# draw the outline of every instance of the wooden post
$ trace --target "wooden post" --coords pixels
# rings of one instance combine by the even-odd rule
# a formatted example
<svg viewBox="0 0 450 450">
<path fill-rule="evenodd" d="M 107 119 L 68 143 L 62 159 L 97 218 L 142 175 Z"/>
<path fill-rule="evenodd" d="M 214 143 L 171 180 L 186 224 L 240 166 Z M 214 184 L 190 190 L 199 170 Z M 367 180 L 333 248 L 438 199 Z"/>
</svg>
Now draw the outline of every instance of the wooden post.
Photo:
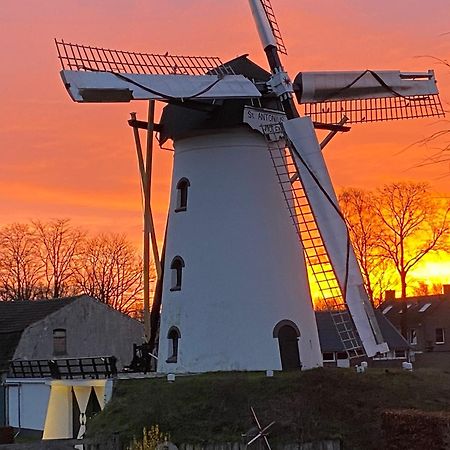
<svg viewBox="0 0 450 450">
<path fill-rule="evenodd" d="M 148 192 L 147 203 L 145 209 L 147 220 L 148 231 L 150 235 L 153 252 L 158 279 L 161 275 L 161 261 L 160 261 L 153 219 L 151 209 L 151 184 L 152 170 L 153 148 L 154 121 L 155 107 L 155 100 L 149 100 L 148 123 L 147 134 L 146 157 L 146 166 L 145 170 L 147 185 L 147 194 Z"/>
<path fill-rule="evenodd" d="M 148 122 L 146 148 L 145 166 L 144 175 L 143 192 L 144 190 L 144 222 L 143 261 L 144 307 L 144 325 L 146 340 L 147 343 L 150 339 L 151 330 L 150 329 L 150 209 L 151 187 L 152 153 L 153 155 L 153 132 L 154 110 L 154 101 L 149 99 L 148 116 Z"/>
<path fill-rule="evenodd" d="M 161 263 L 160 261 L 151 209 L 151 177 L 152 165 L 153 143 L 154 117 L 154 101 L 150 99 L 149 104 L 146 152 L 145 162 L 143 154 L 138 127 L 133 127 L 135 142 L 144 200 L 144 215 L 143 263 L 144 307 L 144 326 L 145 338 L 148 343 L 151 334 L 150 325 L 150 238 L 151 240 L 154 259 L 158 278 L 161 276 Z M 136 120 L 136 113 L 131 113 L 132 120 Z"/>
</svg>

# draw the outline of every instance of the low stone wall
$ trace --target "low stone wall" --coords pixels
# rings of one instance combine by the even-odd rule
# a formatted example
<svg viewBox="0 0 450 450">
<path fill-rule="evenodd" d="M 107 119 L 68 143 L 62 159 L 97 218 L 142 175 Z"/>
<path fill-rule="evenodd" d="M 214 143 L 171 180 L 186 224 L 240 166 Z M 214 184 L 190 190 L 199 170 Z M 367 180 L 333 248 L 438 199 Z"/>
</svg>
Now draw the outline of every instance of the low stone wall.
<svg viewBox="0 0 450 450">
<path fill-rule="evenodd" d="M 272 445 L 272 448 L 279 450 L 342 450 L 342 444 L 340 440 L 326 440 L 322 441 L 299 444 L 292 444 Z M 179 450 L 247 450 L 246 444 L 240 443 L 215 443 L 213 444 L 196 445 L 188 444 L 182 444 L 178 446 Z M 259 441 L 250 447 L 253 450 L 267 450 L 267 448 L 263 442 L 264 441 Z"/>
<path fill-rule="evenodd" d="M 12 444 L 0 445 L 0 450 L 72 450 L 76 449 L 85 450 L 123 450 L 123 446 L 120 445 L 118 439 L 112 438 L 107 442 L 102 442 L 87 440 L 75 440 L 71 439 L 63 440 L 48 440 L 19 444 Z M 272 447 L 277 450 L 342 450 L 342 445 L 340 440 L 328 440 L 313 443 L 295 444 L 289 444 L 274 446 Z M 245 444 L 239 443 L 215 443 L 213 444 L 194 445 L 190 444 L 182 444 L 178 446 L 178 450 L 247 450 Z M 258 443 L 251 448 L 253 450 L 267 449 Z"/>
<path fill-rule="evenodd" d="M 80 444 L 79 440 L 68 439 L 66 440 L 45 440 L 33 442 L 21 443 L 12 444 L 0 445 L 0 450 L 74 450 L 76 444 Z"/>
<path fill-rule="evenodd" d="M 94 442 L 88 439 L 79 440 L 73 439 L 47 440 L 36 441 L 34 442 L 0 445 L 0 450 L 122 450 L 122 446 L 119 444 L 119 440 L 113 437 L 107 442 Z"/>
</svg>

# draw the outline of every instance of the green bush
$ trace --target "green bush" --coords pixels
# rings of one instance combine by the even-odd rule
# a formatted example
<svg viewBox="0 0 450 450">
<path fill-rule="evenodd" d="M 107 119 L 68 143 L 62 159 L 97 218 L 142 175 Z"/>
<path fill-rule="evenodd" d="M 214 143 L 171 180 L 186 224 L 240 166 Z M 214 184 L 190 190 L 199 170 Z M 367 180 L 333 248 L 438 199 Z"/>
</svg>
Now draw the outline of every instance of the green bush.
<svg viewBox="0 0 450 450">
<path fill-rule="evenodd" d="M 449 448 L 450 414 L 445 412 L 429 412 L 417 410 L 389 410 L 382 414 L 383 431 L 385 436 L 386 450 L 441 450 Z"/>
</svg>

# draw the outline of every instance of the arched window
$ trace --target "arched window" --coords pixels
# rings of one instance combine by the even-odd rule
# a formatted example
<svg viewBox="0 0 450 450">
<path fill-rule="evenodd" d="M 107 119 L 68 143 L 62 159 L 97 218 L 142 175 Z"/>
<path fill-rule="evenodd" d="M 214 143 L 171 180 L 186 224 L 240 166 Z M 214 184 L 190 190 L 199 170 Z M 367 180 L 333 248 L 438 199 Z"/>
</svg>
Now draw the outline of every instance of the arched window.
<svg viewBox="0 0 450 450">
<path fill-rule="evenodd" d="M 169 290 L 174 291 L 181 290 L 182 280 L 182 275 L 183 269 L 185 266 L 183 259 L 179 256 L 176 256 L 172 261 L 171 266 L 170 266 L 172 274 L 171 275 L 171 289 Z"/>
<path fill-rule="evenodd" d="M 176 188 L 177 190 L 177 195 L 175 212 L 177 212 L 186 211 L 187 207 L 188 195 L 188 189 L 190 185 L 190 183 L 188 179 L 187 178 L 183 178 L 178 181 Z"/>
<path fill-rule="evenodd" d="M 167 337 L 169 341 L 168 352 L 168 358 L 166 362 L 169 363 L 176 363 L 178 358 L 178 352 L 179 342 L 178 342 L 181 337 L 180 330 L 176 327 L 171 327 L 169 330 Z"/>
<path fill-rule="evenodd" d="M 54 329 L 53 332 L 53 352 L 54 356 L 62 356 L 67 355 L 66 329 Z"/>
</svg>

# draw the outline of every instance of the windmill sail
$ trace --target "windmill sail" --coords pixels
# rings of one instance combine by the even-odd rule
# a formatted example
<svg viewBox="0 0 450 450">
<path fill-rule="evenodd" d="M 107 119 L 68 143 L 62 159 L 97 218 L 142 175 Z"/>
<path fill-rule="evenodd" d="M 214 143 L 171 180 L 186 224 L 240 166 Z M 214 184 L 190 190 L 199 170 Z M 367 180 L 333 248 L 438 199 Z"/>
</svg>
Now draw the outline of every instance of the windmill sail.
<svg viewBox="0 0 450 450">
<path fill-rule="evenodd" d="M 235 75 L 233 70 L 216 57 L 148 54 L 108 49 L 69 43 L 55 40 L 59 58 L 62 67 L 61 76 L 68 91 L 73 100 L 79 102 L 128 102 L 132 100 L 184 100 L 195 99 L 252 98 L 261 97 L 260 93 L 253 83 L 241 75 Z"/>
<path fill-rule="evenodd" d="M 279 52 L 287 55 L 287 51 L 272 6 L 270 0 L 249 0 L 249 2 L 263 47 L 273 46 L 277 48 Z"/>
<path fill-rule="evenodd" d="M 271 158 L 289 210 L 303 247 L 310 274 L 314 278 L 327 308 L 330 312 L 344 348 L 350 358 L 361 356 L 365 353 L 369 356 L 388 351 L 364 287 L 360 271 L 348 235 L 346 226 L 339 212 L 337 201 L 310 118 L 303 118 L 284 121 L 282 126 L 287 137 L 286 142 L 279 139 L 281 125 L 264 127 L 264 132 L 267 138 Z"/>
<path fill-rule="evenodd" d="M 288 146 L 304 191 L 305 197 L 311 211 L 306 221 L 313 221 L 317 230 L 311 237 L 312 244 L 318 245 L 321 253 L 312 257 L 319 258 L 322 266 L 323 277 L 334 281 L 327 281 L 324 289 L 325 301 L 333 300 L 332 309 L 337 310 L 348 309 L 367 356 L 373 356 L 379 352 L 388 352 L 387 345 L 383 342 L 383 338 L 367 295 L 365 291 L 360 270 L 350 242 L 346 225 L 340 213 L 335 193 L 315 134 L 313 125 L 310 118 L 305 117 L 289 120 L 282 123 L 288 140 Z"/>
<path fill-rule="evenodd" d="M 315 121 L 326 123 L 338 123 L 344 115 L 348 117 L 348 123 L 357 123 L 429 117 L 442 117 L 444 113 L 439 97 L 434 71 L 411 73 L 396 71 L 375 71 L 367 70 L 362 72 L 349 71 L 345 72 L 304 72 L 297 75 L 294 82 L 294 89 L 297 100 L 303 107 L 304 114 L 309 116 Z"/>
<path fill-rule="evenodd" d="M 175 74 L 192 75 L 203 75 L 207 74 L 222 75 L 234 75 L 233 69 L 221 61 L 219 57 L 209 56 L 196 56 L 144 53 L 119 50 L 70 43 L 54 39 L 59 59 L 63 70 L 73 70 L 96 71 L 142 74 L 150 74 L 171 75 Z"/>
<path fill-rule="evenodd" d="M 222 77 L 215 75 L 155 75 L 102 72 L 70 71 L 61 71 L 62 79 L 72 99 L 77 102 L 128 102 L 132 100 L 175 100 L 179 101 L 197 99 L 256 98 L 262 96 L 252 82 L 241 75 L 226 75 Z"/>
</svg>

